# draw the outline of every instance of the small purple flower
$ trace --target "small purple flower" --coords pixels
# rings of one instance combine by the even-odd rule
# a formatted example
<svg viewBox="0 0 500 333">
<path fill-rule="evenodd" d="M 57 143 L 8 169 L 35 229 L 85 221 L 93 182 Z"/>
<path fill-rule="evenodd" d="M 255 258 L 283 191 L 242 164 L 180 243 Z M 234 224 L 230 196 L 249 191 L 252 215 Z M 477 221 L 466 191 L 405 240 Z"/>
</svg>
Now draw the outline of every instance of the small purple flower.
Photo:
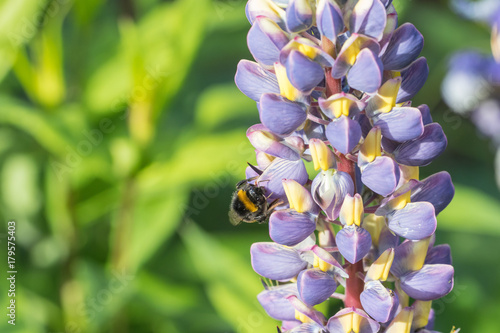
<svg viewBox="0 0 500 333">
<path fill-rule="evenodd" d="M 491 28 L 491 55 L 485 55 L 473 50 L 462 50 L 454 54 L 449 64 L 449 70 L 443 81 L 441 89 L 443 98 L 454 112 L 464 115 L 468 115 L 482 136 L 489 138 L 496 148 L 496 158 L 495 165 L 497 184 L 500 189 L 500 96 L 498 88 L 500 84 L 500 4 L 494 0 L 484 0 L 473 2 L 466 0 L 455 0 L 451 2 L 456 11 L 467 18 L 489 24 Z"/>
</svg>

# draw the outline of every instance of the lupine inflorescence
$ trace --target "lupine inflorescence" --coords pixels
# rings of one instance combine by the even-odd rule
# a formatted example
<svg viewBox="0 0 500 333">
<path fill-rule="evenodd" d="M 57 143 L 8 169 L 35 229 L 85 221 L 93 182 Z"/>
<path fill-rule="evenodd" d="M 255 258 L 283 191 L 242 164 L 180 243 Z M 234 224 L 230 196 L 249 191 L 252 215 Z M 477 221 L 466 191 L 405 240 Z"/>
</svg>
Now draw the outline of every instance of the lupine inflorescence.
<svg viewBox="0 0 500 333">
<path fill-rule="evenodd" d="M 496 0 L 484 0 L 477 2 L 462 1 L 455 0 L 452 4 L 459 13 L 471 19 L 487 23 L 491 28 L 491 43 L 492 55 L 484 55 L 476 51 L 461 51 L 456 53 L 451 60 L 449 70 L 443 82 L 442 88 L 443 98 L 453 111 L 463 115 L 469 115 L 481 134 L 489 138 L 497 150 L 496 163 L 497 184 L 500 188 L 500 2 Z"/>
<path fill-rule="evenodd" d="M 391 0 L 249 0 L 246 9 L 247 18 L 252 25 L 248 34 L 248 46 L 256 62 L 243 60 L 238 65 L 235 81 L 241 91 L 257 102 L 261 122 L 248 128 L 247 137 L 256 150 L 257 165 L 247 168 L 246 177 L 265 190 L 269 202 L 279 199 L 282 203 L 269 217 L 269 232 L 272 242 L 255 243 L 250 248 L 253 270 L 266 279 L 265 290 L 258 295 L 258 300 L 270 316 L 282 322 L 278 330 L 290 332 L 388 332 L 392 333 L 433 332 L 434 314 L 431 308 L 432 301 L 452 291 L 454 274 L 449 245 L 435 245 L 436 216 L 450 203 L 455 190 L 448 173 L 440 172 L 419 181 L 419 168 L 428 164 L 443 152 L 448 142 L 441 126 L 433 122 L 427 105 L 412 107 L 411 99 L 425 83 L 428 73 L 427 59 L 419 56 L 424 44 L 423 37 L 411 23 L 398 25 L 398 17 Z M 345 305 L 329 318 L 313 307 L 330 299 L 341 299 Z M 316 175 L 308 175 L 304 162 L 311 163 Z"/>
</svg>

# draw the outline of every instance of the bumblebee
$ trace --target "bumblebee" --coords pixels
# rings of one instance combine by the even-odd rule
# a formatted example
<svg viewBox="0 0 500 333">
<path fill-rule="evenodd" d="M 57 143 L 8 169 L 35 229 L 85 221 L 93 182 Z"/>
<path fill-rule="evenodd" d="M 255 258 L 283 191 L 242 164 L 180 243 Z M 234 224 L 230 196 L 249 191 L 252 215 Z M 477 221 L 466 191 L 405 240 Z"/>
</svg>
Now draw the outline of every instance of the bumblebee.
<svg viewBox="0 0 500 333">
<path fill-rule="evenodd" d="M 257 222 L 262 223 L 268 218 L 274 208 L 279 204 L 278 199 L 273 201 L 271 204 L 268 204 L 265 194 L 264 188 L 250 183 L 246 179 L 237 183 L 236 190 L 233 194 L 230 206 L 229 217 L 231 224 L 238 225 L 242 222 L 251 223 Z"/>
</svg>

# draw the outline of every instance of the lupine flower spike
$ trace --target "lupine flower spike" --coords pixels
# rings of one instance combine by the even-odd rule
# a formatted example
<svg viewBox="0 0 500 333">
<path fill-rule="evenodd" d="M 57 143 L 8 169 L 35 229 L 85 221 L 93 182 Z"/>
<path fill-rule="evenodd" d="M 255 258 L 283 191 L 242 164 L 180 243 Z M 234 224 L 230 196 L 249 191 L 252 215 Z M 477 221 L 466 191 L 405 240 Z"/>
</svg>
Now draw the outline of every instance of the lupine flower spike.
<svg viewBox="0 0 500 333">
<path fill-rule="evenodd" d="M 424 84 L 429 73 L 426 59 L 419 56 L 424 42 L 421 33 L 409 22 L 398 26 L 397 14 L 391 0 L 249 0 L 246 9 L 247 17 L 252 26 L 248 34 L 248 45 L 255 61 L 243 60 L 238 64 L 235 81 L 240 90 L 257 103 L 260 122 L 248 128 L 247 137 L 256 150 L 257 165 L 247 167 L 246 178 L 261 189 L 269 204 L 279 202 L 269 216 L 270 240 L 253 244 L 250 250 L 252 268 L 268 282 L 257 298 L 269 316 L 280 321 L 279 332 L 392 333 L 433 332 L 434 315 L 431 302 L 449 293 L 453 289 L 454 275 L 449 245 L 435 245 L 436 216 L 451 202 L 455 189 L 448 173 L 441 172 L 421 180 L 418 170 L 440 155 L 447 146 L 447 140 L 440 125 L 433 122 L 427 105 L 413 106 L 411 100 Z M 333 313 L 323 313 L 314 308 L 320 303 L 344 301 Z M 315 174 L 309 175 L 304 163 L 312 163 Z"/>
<path fill-rule="evenodd" d="M 484 0 L 472 2 L 464 0 L 453 0 L 453 4 L 457 12 L 470 19 L 485 22 L 491 27 L 491 55 L 485 55 L 473 50 L 465 50 L 457 52 L 451 59 L 448 72 L 442 84 L 442 95 L 447 104 L 458 114 L 469 116 L 481 134 L 490 139 L 496 151 L 496 174 L 498 187 L 500 188 L 500 95 L 499 91 L 500 79 L 500 2 L 493 0 Z"/>
</svg>

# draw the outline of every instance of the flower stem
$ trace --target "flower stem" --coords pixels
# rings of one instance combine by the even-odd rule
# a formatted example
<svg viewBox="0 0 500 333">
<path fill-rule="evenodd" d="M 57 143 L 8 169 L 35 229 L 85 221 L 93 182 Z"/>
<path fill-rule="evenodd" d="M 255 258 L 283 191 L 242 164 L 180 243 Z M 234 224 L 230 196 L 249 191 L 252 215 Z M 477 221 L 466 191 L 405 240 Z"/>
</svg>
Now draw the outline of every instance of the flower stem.
<svg viewBox="0 0 500 333">
<path fill-rule="evenodd" d="M 363 280 L 359 278 L 358 273 L 363 273 L 363 264 L 362 259 L 356 263 L 349 265 L 346 269 L 347 273 L 349 274 L 349 278 L 346 280 L 345 297 L 344 303 L 345 307 L 354 307 L 359 309 L 363 309 L 360 300 L 360 295 L 363 290 L 364 286 Z"/>
<path fill-rule="evenodd" d="M 363 290 L 364 286 L 363 280 L 359 278 L 359 273 L 363 274 L 363 262 L 361 261 L 349 265 L 346 270 L 350 277 L 346 281 L 344 304 L 347 307 L 354 307 L 359 309 L 363 309 L 360 300 L 360 295 Z M 333 78 L 331 74 L 331 68 L 327 68 L 325 75 L 326 97 L 342 92 L 342 84 L 340 79 Z M 338 155 L 340 161 L 337 166 L 339 171 L 347 172 L 351 177 L 354 184 L 356 184 L 355 169 L 355 163 L 339 152 Z M 331 41 L 324 37 L 322 39 L 322 47 L 324 50 L 335 58 L 336 57 L 335 46 Z"/>
<path fill-rule="evenodd" d="M 346 281 L 344 306 L 349 307 L 354 307 L 359 309 L 363 309 L 360 300 L 360 295 L 363 290 L 364 286 L 363 280 L 359 278 L 360 274 L 359 273 L 363 274 L 363 264 L 362 260 L 354 264 L 350 264 L 346 269 L 349 277 Z M 356 184 L 355 169 L 355 163 L 347 158 L 342 154 L 338 152 L 338 157 L 340 158 L 340 162 L 338 164 L 338 171 L 346 172 L 350 175 L 352 179 L 354 184 Z"/>
</svg>

